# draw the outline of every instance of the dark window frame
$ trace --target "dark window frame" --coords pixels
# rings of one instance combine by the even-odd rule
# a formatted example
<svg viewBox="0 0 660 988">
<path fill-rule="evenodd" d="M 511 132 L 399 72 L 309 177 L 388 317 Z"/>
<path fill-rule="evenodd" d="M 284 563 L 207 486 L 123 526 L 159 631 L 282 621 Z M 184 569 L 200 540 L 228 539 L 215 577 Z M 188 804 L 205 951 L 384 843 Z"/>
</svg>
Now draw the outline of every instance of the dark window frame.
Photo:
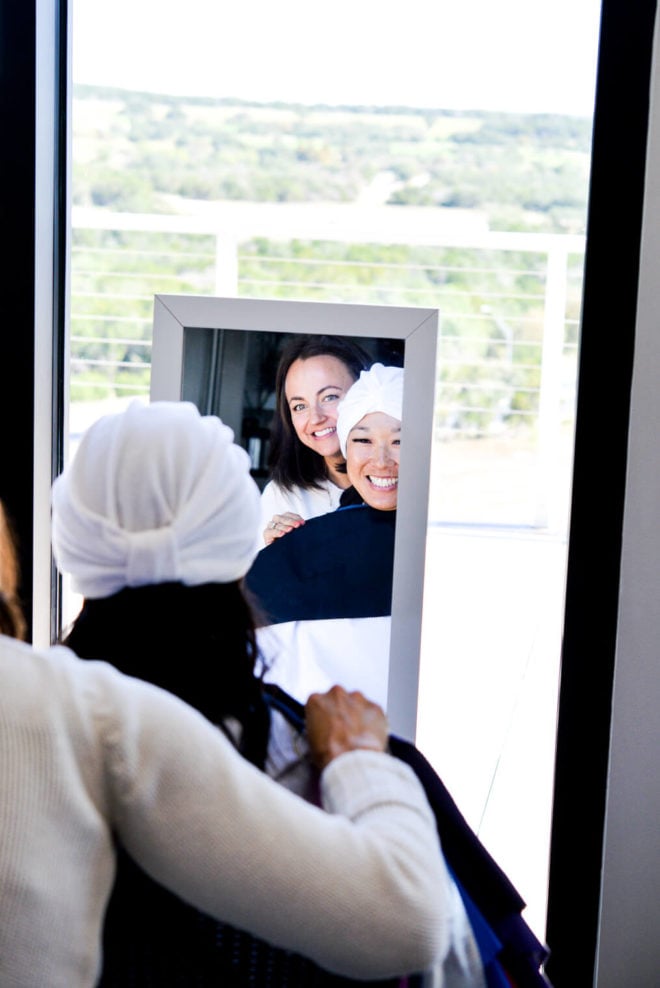
<svg viewBox="0 0 660 988">
<path fill-rule="evenodd" d="M 593 984 L 598 933 L 606 790 L 607 786 L 629 420 L 640 256 L 650 89 L 656 1 L 602 0 L 583 295 L 571 513 L 559 702 L 549 882 L 547 938 L 552 953 L 547 972 L 555 988 Z"/>
<path fill-rule="evenodd" d="M 33 607 L 36 574 L 34 560 L 48 558 L 48 547 L 36 557 L 35 508 L 35 455 L 48 457 L 51 478 L 61 469 L 63 444 L 67 240 L 68 236 L 67 183 L 68 153 L 67 142 L 68 0 L 41 3 L 36 0 L 5 0 L 0 6 L 0 106 L 5 138 L 1 159 L 0 221 L 6 248 L 3 254 L 3 329 L 1 348 L 4 377 L 0 395 L 0 411 L 4 429 L 0 495 L 17 534 L 21 575 L 21 598 L 28 624 L 28 637 L 32 639 L 35 624 Z M 35 413 L 36 390 L 47 385 L 51 399 L 51 434 L 44 442 Z M 38 339 L 45 339 L 50 329 L 52 342 L 51 379 L 37 378 Z M 57 628 L 59 584 L 51 563 L 51 638 Z M 37 308 L 37 279 L 41 277 L 50 292 L 44 324 L 43 299 Z M 39 47 L 52 44 L 54 50 L 46 52 Z M 36 18 L 49 18 L 45 26 Z M 38 72 L 41 85 L 37 91 Z"/>
<path fill-rule="evenodd" d="M 614 662 L 626 462 L 649 105 L 648 100 L 656 0 L 603 0 L 586 252 L 571 521 L 557 743 L 547 936 L 553 954 L 548 970 L 556 988 L 593 984 L 594 975 Z M 40 149 L 36 115 L 37 19 L 43 8 L 36 0 L 6 0 L 0 6 L 0 91 L 3 131 L 8 137 L 3 148 L 0 219 L 8 248 L 4 255 L 5 311 L 1 349 L 5 378 L 0 398 L 4 434 L 0 494 L 19 533 L 23 597 L 31 627 L 34 533 L 35 377 L 35 174 Z M 56 151 L 52 164 L 57 195 L 53 211 L 53 390 L 52 473 L 61 465 L 64 404 L 67 209 L 66 158 L 67 2 L 53 0 L 56 19 Z M 53 591 L 52 627 L 57 628 L 57 590 Z"/>
</svg>

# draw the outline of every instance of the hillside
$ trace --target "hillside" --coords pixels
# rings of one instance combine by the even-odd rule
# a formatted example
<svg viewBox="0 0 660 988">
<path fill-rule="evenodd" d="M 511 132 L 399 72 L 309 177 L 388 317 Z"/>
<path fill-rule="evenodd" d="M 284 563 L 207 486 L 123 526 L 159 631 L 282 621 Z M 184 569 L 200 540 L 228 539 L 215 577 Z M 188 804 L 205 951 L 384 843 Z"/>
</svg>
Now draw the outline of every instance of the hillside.
<svg viewBox="0 0 660 988">
<path fill-rule="evenodd" d="M 74 165 L 73 203 L 100 206 L 119 211 L 166 213 L 185 210 L 185 200 L 238 200 L 261 202 L 368 202 L 478 210 L 487 215 L 490 229 L 584 233 L 590 155 L 591 121 L 568 116 L 446 111 L 397 107 L 333 107 L 176 97 L 76 85 L 73 102 Z"/>
</svg>

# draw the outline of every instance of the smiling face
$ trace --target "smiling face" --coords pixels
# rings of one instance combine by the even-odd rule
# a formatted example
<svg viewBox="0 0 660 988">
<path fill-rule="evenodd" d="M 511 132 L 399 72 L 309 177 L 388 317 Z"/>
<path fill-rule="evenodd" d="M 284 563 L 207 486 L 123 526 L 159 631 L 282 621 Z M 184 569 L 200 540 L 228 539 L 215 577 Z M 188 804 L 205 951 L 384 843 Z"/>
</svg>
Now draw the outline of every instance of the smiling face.
<svg viewBox="0 0 660 988">
<path fill-rule="evenodd" d="M 374 412 L 365 416 L 350 430 L 347 440 L 347 470 L 349 479 L 352 485 L 368 505 L 379 510 L 395 510 L 397 506 L 401 422 L 382 412 Z"/>
<path fill-rule="evenodd" d="M 295 360 L 288 371 L 285 382 L 285 393 L 293 427 L 300 442 L 325 458 L 339 455 L 339 443 L 336 431 L 338 404 L 354 382 L 354 377 L 344 363 L 336 357 L 325 355 Z"/>
</svg>

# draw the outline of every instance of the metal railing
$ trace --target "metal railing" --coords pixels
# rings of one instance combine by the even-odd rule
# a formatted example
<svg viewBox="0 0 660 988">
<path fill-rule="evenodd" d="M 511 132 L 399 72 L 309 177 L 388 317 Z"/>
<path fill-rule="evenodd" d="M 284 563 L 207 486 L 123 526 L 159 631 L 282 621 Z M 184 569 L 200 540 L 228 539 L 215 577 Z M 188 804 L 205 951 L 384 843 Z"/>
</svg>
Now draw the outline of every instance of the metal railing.
<svg viewBox="0 0 660 988">
<path fill-rule="evenodd" d="M 158 292 L 206 294 L 428 306 L 440 309 L 435 435 L 438 442 L 460 437 L 500 436 L 526 430 L 534 435 L 541 478 L 555 470 L 559 432 L 573 418 L 584 237 L 489 231 L 479 224 L 452 226 L 450 211 L 389 206 L 377 207 L 227 203 L 199 216 L 127 215 L 74 207 L 72 221 L 70 352 L 72 402 L 149 393 L 153 295 Z M 546 525 L 547 509 L 537 506 L 535 524 Z"/>
</svg>

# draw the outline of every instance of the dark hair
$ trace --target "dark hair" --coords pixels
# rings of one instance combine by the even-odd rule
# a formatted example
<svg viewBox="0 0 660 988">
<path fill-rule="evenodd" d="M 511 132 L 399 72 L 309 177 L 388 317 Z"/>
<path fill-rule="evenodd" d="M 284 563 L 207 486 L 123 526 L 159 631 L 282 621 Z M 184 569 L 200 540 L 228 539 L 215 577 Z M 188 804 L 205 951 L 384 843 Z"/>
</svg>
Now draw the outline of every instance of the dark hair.
<svg viewBox="0 0 660 988">
<path fill-rule="evenodd" d="M 108 661 L 124 673 L 150 682 L 175 694 L 198 710 L 227 733 L 225 722 L 228 717 L 236 718 L 242 726 L 241 740 L 237 747 L 248 760 L 263 768 L 268 744 L 269 714 L 261 693 L 261 681 L 255 670 L 258 654 L 255 633 L 256 614 L 249 594 L 240 581 L 189 586 L 178 583 L 166 583 L 135 588 L 126 588 L 107 598 L 87 599 L 63 643 L 82 658 Z"/>
<path fill-rule="evenodd" d="M 20 573 L 15 534 L 3 507 L 0 501 L 0 633 L 17 639 L 24 640 L 26 635 L 27 625 L 18 596 L 18 588 L 20 581 Z"/>
<path fill-rule="evenodd" d="M 199 710 L 231 739 L 243 756 L 263 771 L 265 766 L 271 720 L 256 670 L 255 614 L 250 597 L 240 581 L 189 586 L 174 582 L 123 589 L 110 597 L 85 600 L 81 611 L 64 643 L 83 658 L 107 660 L 123 672 L 151 682 L 175 694 Z M 119 845 L 115 880 L 105 916 L 103 936 L 103 968 L 98 985 L 226 984 L 225 973 L 233 971 L 232 949 L 239 935 L 233 929 L 206 916 L 151 879 Z M 236 718 L 242 728 L 240 740 L 236 739 L 226 718 Z"/>
<path fill-rule="evenodd" d="M 271 446 L 269 460 L 271 479 L 288 491 L 297 486 L 307 489 L 318 488 L 327 477 L 327 469 L 323 458 L 300 442 L 294 430 L 285 392 L 286 377 L 291 366 L 298 359 L 304 360 L 315 356 L 331 356 L 341 361 L 356 380 L 362 371 L 368 369 L 372 362 L 366 351 L 358 344 L 346 338 L 335 336 L 319 335 L 297 337 L 286 346 L 281 355 L 277 370 L 275 383 L 276 407 L 271 433 Z"/>
</svg>

